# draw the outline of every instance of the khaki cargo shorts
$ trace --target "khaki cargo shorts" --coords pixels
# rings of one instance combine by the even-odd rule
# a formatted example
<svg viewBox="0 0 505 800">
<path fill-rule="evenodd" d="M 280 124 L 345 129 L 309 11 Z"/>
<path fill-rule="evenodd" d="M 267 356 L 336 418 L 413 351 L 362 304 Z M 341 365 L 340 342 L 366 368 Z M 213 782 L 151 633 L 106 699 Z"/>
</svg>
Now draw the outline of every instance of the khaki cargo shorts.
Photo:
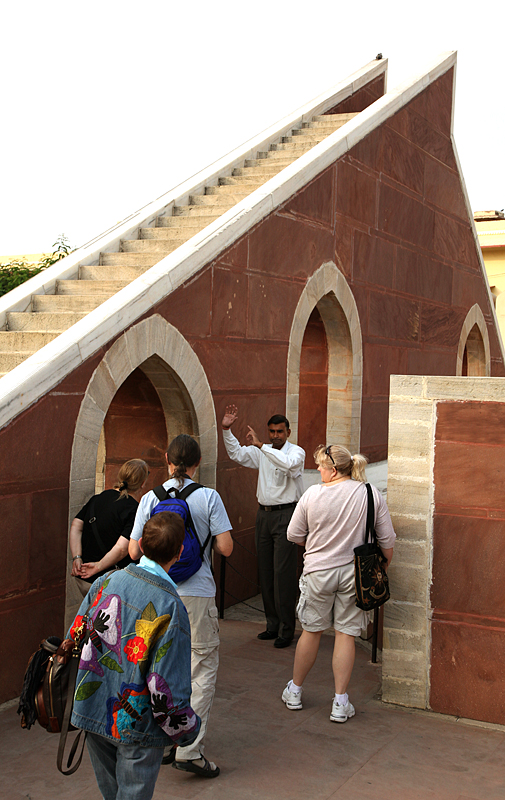
<svg viewBox="0 0 505 800">
<path fill-rule="evenodd" d="M 332 627 L 337 631 L 353 636 L 359 636 L 362 629 L 366 627 L 367 621 L 367 613 L 355 605 L 354 561 L 345 565 L 301 575 L 299 583 L 300 594 L 297 610 L 297 615 L 303 629 L 309 632 L 320 632 Z"/>
</svg>

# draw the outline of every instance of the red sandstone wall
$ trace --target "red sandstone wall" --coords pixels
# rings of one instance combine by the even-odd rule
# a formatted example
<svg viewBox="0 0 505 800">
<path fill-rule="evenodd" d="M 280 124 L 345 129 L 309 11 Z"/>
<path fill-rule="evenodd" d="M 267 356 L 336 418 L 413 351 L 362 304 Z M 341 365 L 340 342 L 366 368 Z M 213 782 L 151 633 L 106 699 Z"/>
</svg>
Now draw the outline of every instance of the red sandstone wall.
<svg viewBox="0 0 505 800">
<path fill-rule="evenodd" d="M 505 406 L 499 402 L 439 402 L 435 441 L 435 498 L 432 603 L 431 707 L 439 712 L 501 724 L 505 724 L 505 676 L 503 668 L 505 661 L 505 497 L 503 489 L 505 473 Z"/>
<path fill-rule="evenodd" d="M 326 261 L 334 261 L 344 273 L 356 300 L 362 327 L 364 368 L 361 449 L 372 461 L 386 458 L 389 374 L 454 374 L 458 340 L 464 317 L 475 301 L 481 306 L 489 326 L 493 375 L 505 375 L 449 139 L 453 76 L 451 70 L 396 115 L 204 269 L 198 276 L 152 309 L 174 324 L 192 345 L 208 376 L 219 420 L 227 403 L 235 401 L 241 412 L 235 431 L 243 442 L 248 422 L 266 437 L 265 422 L 275 412 L 285 413 L 286 367 L 289 334 L 297 303 L 308 278 Z M 27 658 L 44 634 L 62 632 L 70 459 L 75 422 L 86 385 L 107 348 L 103 349 L 0 433 L 0 452 L 7 454 L 0 465 L 1 547 L 7 574 L 0 588 L 0 640 L 18 642 L 7 676 L 0 677 L 0 700 L 16 695 Z M 233 524 L 237 544 L 231 564 L 254 582 L 255 473 L 230 463 L 220 440 L 217 480 Z M 229 569 L 227 578 L 228 602 L 255 594 L 255 586 Z"/>
</svg>

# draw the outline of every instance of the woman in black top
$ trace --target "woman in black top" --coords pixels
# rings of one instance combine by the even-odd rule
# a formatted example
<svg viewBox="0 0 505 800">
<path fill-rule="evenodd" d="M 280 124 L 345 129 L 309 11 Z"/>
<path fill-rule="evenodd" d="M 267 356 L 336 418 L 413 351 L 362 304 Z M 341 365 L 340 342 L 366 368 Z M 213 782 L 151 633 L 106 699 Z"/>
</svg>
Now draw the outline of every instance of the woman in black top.
<svg viewBox="0 0 505 800">
<path fill-rule="evenodd" d="M 133 459 L 124 463 L 120 469 L 115 487 L 92 497 L 79 512 L 72 522 L 69 536 L 71 553 L 73 558 L 71 575 L 75 577 L 83 596 L 87 593 L 90 584 L 98 577 L 114 567 L 122 568 L 131 562 L 128 553 L 129 540 L 140 498 L 149 473 L 147 464 L 141 459 Z"/>
</svg>

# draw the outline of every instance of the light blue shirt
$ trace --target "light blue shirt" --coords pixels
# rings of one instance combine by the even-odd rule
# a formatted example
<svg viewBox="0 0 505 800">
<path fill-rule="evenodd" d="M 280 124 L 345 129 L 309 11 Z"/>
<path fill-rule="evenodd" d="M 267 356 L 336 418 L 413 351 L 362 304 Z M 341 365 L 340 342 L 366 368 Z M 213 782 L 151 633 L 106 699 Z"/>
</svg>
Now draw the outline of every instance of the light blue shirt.
<svg viewBox="0 0 505 800">
<path fill-rule="evenodd" d="M 168 581 L 177 592 L 177 586 L 167 572 L 163 568 L 161 565 L 144 555 L 143 554 L 140 560 L 138 566 L 154 574 L 163 579 Z"/>
<path fill-rule="evenodd" d="M 231 530 L 231 524 L 220 496 L 215 490 L 207 487 L 202 487 L 191 494 L 187 499 L 191 514 L 198 538 L 202 546 L 209 532 L 214 536 Z M 205 550 L 202 566 L 193 576 L 177 585 L 177 590 L 180 596 L 207 597 L 215 597 L 216 588 L 211 569 L 211 542 Z M 144 526 L 150 517 L 152 509 L 160 502 L 154 493 L 150 491 L 141 498 L 130 538 L 137 541 L 141 538 Z M 184 478 L 184 487 L 179 487 L 177 479 L 166 480 L 163 485 L 166 490 L 174 487 L 183 489 L 194 481 Z"/>
</svg>

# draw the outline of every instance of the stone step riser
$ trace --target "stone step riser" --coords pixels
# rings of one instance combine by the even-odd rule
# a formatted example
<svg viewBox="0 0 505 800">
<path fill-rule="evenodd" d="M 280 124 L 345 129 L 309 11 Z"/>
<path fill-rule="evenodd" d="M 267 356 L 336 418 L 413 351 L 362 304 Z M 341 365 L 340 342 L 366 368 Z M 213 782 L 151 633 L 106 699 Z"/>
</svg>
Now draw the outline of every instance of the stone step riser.
<svg viewBox="0 0 505 800">
<path fill-rule="evenodd" d="M 67 311 L 91 311 L 103 303 L 111 295 L 72 295 L 38 295 L 33 297 L 32 304 L 32 311 L 37 313 L 44 312 Z"/>
<path fill-rule="evenodd" d="M 324 123 L 334 122 L 344 124 L 348 121 L 354 118 L 360 112 L 350 112 L 342 114 L 334 114 L 316 115 L 312 118 L 311 122 L 326 122 Z"/>
<path fill-rule="evenodd" d="M 189 198 L 191 206 L 205 207 L 225 206 L 229 208 L 239 202 L 250 194 L 250 191 L 240 192 L 238 191 L 232 194 L 211 194 L 192 196 Z"/>
<path fill-rule="evenodd" d="M 26 353 L 31 353 L 35 352 L 55 338 L 59 334 L 49 333 L 28 332 L 24 331 L 0 331 L 0 355 L 20 353 L 24 354 L 23 358 L 26 357 Z"/>
<path fill-rule="evenodd" d="M 250 175 L 234 175 L 222 178 L 220 178 L 220 188 L 223 189 L 227 187 L 240 186 L 246 187 L 252 191 L 264 184 L 267 173 L 261 174 L 259 170 Z"/>
<path fill-rule="evenodd" d="M 154 239 L 144 239 L 124 241 L 121 245 L 121 251 L 125 253 L 158 254 L 162 257 L 172 252 L 190 237 L 180 237 L 180 240 Z"/>
<path fill-rule="evenodd" d="M 287 152 L 303 153 L 311 149 L 314 143 L 303 140 L 299 142 L 298 141 L 285 143 L 279 143 L 272 146 L 272 148 L 269 152 L 275 154 L 282 152 L 289 151 Z M 324 138 L 323 136 L 320 141 Z"/>
<path fill-rule="evenodd" d="M 107 298 L 118 292 L 123 288 L 128 285 L 128 280 L 121 281 L 117 280 L 103 281 L 82 278 L 79 280 L 65 280 L 57 281 L 56 296 L 70 296 L 81 295 L 86 297 L 98 295 L 104 296 Z M 81 267 L 81 271 L 86 268 Z"/>
<path fill-rule="evenodd" d="M 182 230 L 191 230 L 193 233 L 203 229 L 205 227 L 210 224 L 222 214 L 222 210 L 212 215 L 207 208 L 206 212 L 201 214 L 198 220 L 183 216 L 176 215 L 172 216 L 161 216 L 157 218 L 157 227 L 167 227 L 176 228 Z"/>
<path fill-rule="evenodd" d="M 34 354 L 36 351 L 11 353 L 0 353 L 0 377 L 9 372 L 17 366 L 22 363 L 30 356 Z"/>
<path fill-rule="evenodd" d="M 283 168 L 283 166 L 276 163 L 269 163 L 263 159 L 262 164 L 265 166 L 255 166 L 238 168 L 234 168 L 232 177 L 249 177 L 255 181 L 257 175 L 264 178 L 264 182 L 280 172 Z"/>
<path fill-rule="evenodd" d="M 208 215 L 209 206 L 200 205 L 198 206 L 192 205 L 186 206 L 175 206 L 173 210 L 174 212 L 174 216 L 183 216 L 196 217 Z M 236 203 L 232 202 L 219 204 L 219 210 L 213 219 L 216 219 L 223 214 Z"/>
<path fill-rule="evenodd" d="M 283 149 L 279 150 L 272 150 L 265 153 L 258 153 L 258 157 L 257 161 L 261 161 L 263 159 L 270 161 L 280 161 L 287 164 L 291 163 L 297 159 L 302 153 L 298 151 Z M 306 150 L 311 149 L 309 148 L 305 148 Z"/>
<path fill-rule="evenodd" d="M 65 331 L 79 320 L 86 316 L 86 312 L 66 312 L 44 313 L 12 312 L 7 312 L 7 325 L 9 331 L 25 331 L 53 333 Z"/>
<path fill-rule="evenodd" d="M 139 241 L 144 242 L 166 242 L 168 247 L 172 242 L 178 246 L 186 241 L 201 230 L 201 226 L 196 225 L 194 228 L 173 228 L 164 227 L 140 229 L 139 234 Z"/>
<path fill-rule="evenodd" d="M 153 266 L 161 260 L 163 254 L 123 253 L 102 253 L 100 257 L 100 266 L 115 266 L 120 267 L 124 266 L 133 267 L 141 266 L 147 269 Z"/>
<path fill-rule="evenodd" d="M 144 273 L 146 269 L 142 267 L 128 266 L 117 267 L 103 266 L 87 266 L 80 268 L 80 277 L 82 281 L 98 281 L 102 282 L 114 280 L 119 280 L 124 281 L 126 285 Z"/>
<path fill-rule="evenodd" d="M 244 168 L 267 167 L 271 165 L 275 167 L 278 172 L 282 170 L 285 166 L 289 166 L 297 158 L 294 156 L 289 156 L 281 151 L 276 155 L 279 156 L 274 158 L 274 153 L 265 154 L 265 158 L 249 159 L 245 160 Z"/>
<path fill-rule="evenodd" d="M 263 185 L 264 181 L 256 179 L 244 179 L 240 182 L 238 178 L 220 180 L 233 180 L 233 183 L 220 184 L 219 186 L 209 187 L 206 190 L 206 196 L 212 196 L 233 195 L 237 193 L 243 194 L 244 197 Z"/>
</svg>

